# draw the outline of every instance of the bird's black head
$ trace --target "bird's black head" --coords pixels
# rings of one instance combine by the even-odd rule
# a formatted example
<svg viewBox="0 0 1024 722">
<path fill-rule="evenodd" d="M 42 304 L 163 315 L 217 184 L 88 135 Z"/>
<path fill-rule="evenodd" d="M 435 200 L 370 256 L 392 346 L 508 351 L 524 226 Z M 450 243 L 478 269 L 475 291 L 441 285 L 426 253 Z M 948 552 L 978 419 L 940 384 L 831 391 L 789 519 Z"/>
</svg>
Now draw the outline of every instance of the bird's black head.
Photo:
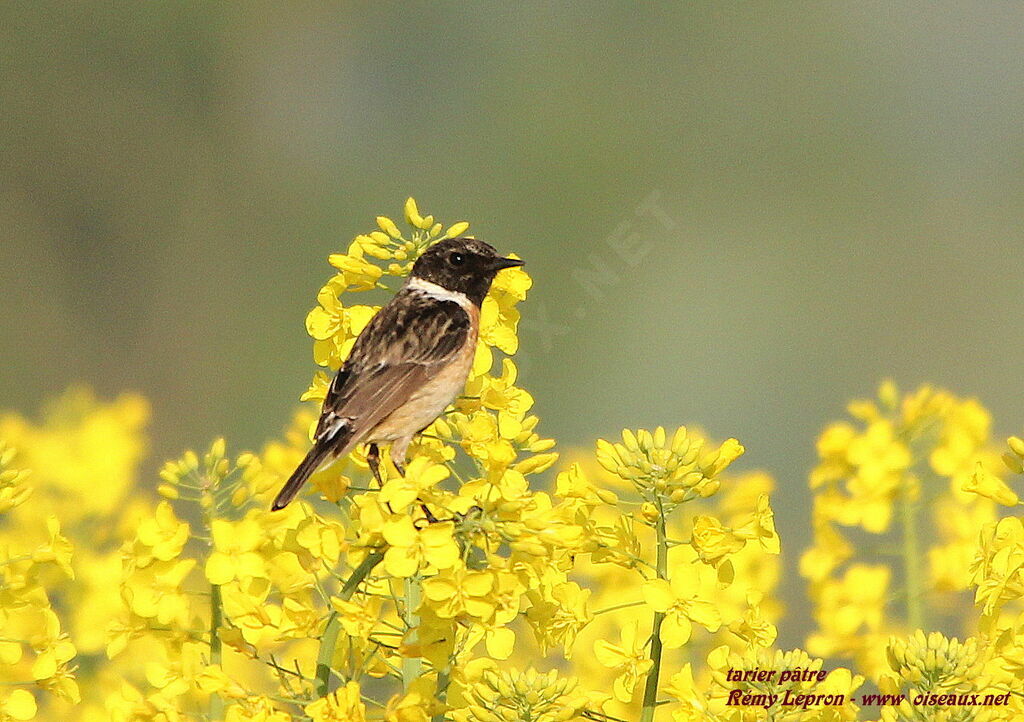
<svg viewBox="0 0 1024 722">
<path fill-rule="evenodd" d="M 416 260 L 410 276 L 431 282 L 450 291 L 464 294 L 479 307 L 485 297 L 496 274 L 503 269 L 524 265 L 521 260 L 501 257 L 491 245 L 475 239 L 461 237 L 439 241 L 430 247 Z"/>
</svg>

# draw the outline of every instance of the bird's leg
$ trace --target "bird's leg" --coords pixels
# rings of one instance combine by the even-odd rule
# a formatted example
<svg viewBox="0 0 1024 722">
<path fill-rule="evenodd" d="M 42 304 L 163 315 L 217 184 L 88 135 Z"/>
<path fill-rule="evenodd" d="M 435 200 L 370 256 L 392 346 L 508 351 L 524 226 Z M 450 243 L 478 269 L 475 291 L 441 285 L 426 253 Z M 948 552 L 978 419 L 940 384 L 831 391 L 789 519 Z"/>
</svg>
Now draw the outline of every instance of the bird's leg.
<svg viewBox="0 0 1024 722">
<path fill-rule="evenodd" d="M 417 498 L 421 509 L 424 513 L 427 524 L 450 522 L 458 524 L 464 521 L 473 514 L 479 514 L 483 512 L 483 508 L 475 504 L 464 513 L 454 512 L 450 519 L 439 519 L 430 511 L 423 499 Z M 418 526 L 416 528 L 424 528 Z"/>
<path fill-rule="evenodd" d="M 405 456 L 412 439 L 411 437 L 395 440 L 391 445 L 390 454 L 392 462 L 399 474 L 403 477 L 405 476 Z"/>
<path fill-rule="evenodd" d="M 370 443 L 367 453 L 367 461 L 373 474 L 377 481 L 380 488 L 383 488 L 384 484 L 380 472 L 380 456 L 379 449 L 376 443 Z M 384 502 L 387 508 L 389 513 L 394 513 L 389 502 Z"/>
<path fill-rule="evenodd" d="M 372 472 L 380 487 L 383 487 L 383 483 L 380 471 L 380 455 L 378 446 L 374 443 L 370 443 L 366 458 Z"/>
</svg>

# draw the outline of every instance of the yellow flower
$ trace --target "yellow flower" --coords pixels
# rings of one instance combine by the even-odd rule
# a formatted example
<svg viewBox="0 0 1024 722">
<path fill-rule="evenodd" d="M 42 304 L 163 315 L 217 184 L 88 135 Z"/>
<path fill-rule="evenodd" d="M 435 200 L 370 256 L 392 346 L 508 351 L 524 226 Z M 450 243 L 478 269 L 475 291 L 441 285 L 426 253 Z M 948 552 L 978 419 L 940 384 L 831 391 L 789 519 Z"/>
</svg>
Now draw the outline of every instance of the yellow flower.
<svg viewBox="0 0 1024 722">
<path fill-rule="evenodd" d="M 24 483 L 29 474 L 28 470 L 11 468 L 13 460 L 17 451 L 0 439 L 0 513 L 4 513 L 21 504 L 31 495 L 32 489 Z"/>
<path fill-rule="evenodd" d="M 323 563 L 332 566 L 336 564 L 346 546 L 344 529 L 341 524 L 326 521 L 317 514 L 311 514 L 300 521 L 295 531 L 294 544 L 290 544 L 290 536 L 286 536 L 284 548 L 296 555 L 303 567 L 315 572 Z"/>
<path fill-rule="evenodd" d="M 458 430 L 462 438 L 462 448 L 471 456 L 481 461 L 489 473 L 500 474 L 516 460 L 516 449 L 511 440 L 502 437 L 497 417 L 484 411 L 480 411 L 469 416 L 459 419 Z"/>
<path fill-rule="evenodd" d="M 526 273 L 520 268 L 513 268 L 499 275 L 499 279 L 505 275 L 512 276 L 513 280 L 502 278 L 501 282 L 495 281 L 494 287 L 481 305 L 480 318 L 480 340 L 486 345 L 495 347 L 507 354 L 516 354 L 518 347 L 517 328 L 520 316 L 515 304 L 524 299 L 526 291 L 532 283 Z M 506 292 L 510 288 L 521 289 L 522 297 Z"/>
<path fill-rule="evenodd" d="M 459 548 L 453 536 L 454 526 L 450 521 L 430 524 L 418 531 L 413 524 L 411 517 L 404 515 L 392 518 L 383 524 L 383 535 L 389 545 L 382 563 L 386 572 L 396 577 L 403 578 L 416 574 L 425 564 L 440 569 L 448 569 L 459 560 Z"/>
<path fill-rule="evenodd" d="M 356 602 L 344 600 L 335 597 L 330 600 L 333 607 L 339 614 L 342 625 L 348 635 L 359 638 L 368 638 L 380 621 L 381 600 L 373 598 Z"/>
<path fill-rule="evenodd" d="M 936 535 L 936 539 L 928 550 L 929 579 L 932 587 L 940 591 L 959 591 L 969 588 L 971 581 L 970 568 L 977 552 L 979 531 L 994 523 L 997 517 L 997 510 L 994 504 L 980 498 L 976 503 L 966 504 L 950 496 L 935 500 L 930 511 Z"/>
<path fill-rule="evenodd" d="M 819 494 L 814 500 L 812 515 L 812 527 L 814 535 L 814 545 L 805 550 L 800 559 L 800 574 L 814 582 L 822 581 L 854 554 L 854 549 L 829 521 L 828 515 L 822 512 L 822 498 Z"/>
<path fill-rule="evenodd" d="M 1019 502 L 1018 496 L 1004 481 L 985 469 L 984 464 L 979 461 L 975 467 L 974 473 L 963 484 L 963 491 L 972 492 L 990 499 L 1004 506 L 1016 506 Z"/>
<path fill-rule="evenodd" d="M 291 722 L 292 717 L 285 712 L 275 709 L 272 701 L 263 696 L 253 695 L 243 701 L 229 706 L 225 713 L 225 722 Z"/>
<path fill-rule="evenodd" d="M 763 594 L 759 591 L 749 591 L 747 595 L 747 608 L 744 612 L 742 617 L 730 623 L 729 628 L 736 636 L 760 647 L 769 647 L 777 638 L 777 628 L 762 614 L 761 605 Z"/>
<path fill-rule="evenodd" d="M 717 566 L 724 558 L 741 550 L 747 541 L 731 529 L 721 524 L 720 520 L 708 515 L 699 515 L 694 519 L 691 540 L 691 544 L 698 555 L 701 561 L 712 566 Z"/>
<path fill-rule="evenodd" d="M 42 425 L 36 426 L 15 415 L 0 416 L 0 437 L 12 446 L 19 448 L 19 461 L 31 471 L 36 494 L 45 498 L 64 525 L 87 514 L 108 514 L 118 508 L 134 481 L 136 468 L 146 448 L 140 432 L 148 419 L 149 405 L 143 398 L 126 394 L 110 403 L 98 402 L 92 392 L 83 388 L 72 388 L 48 404 Z M 104 493 L 95 493 L 101 485 Z"/>
<path fill-rule="evenodd" d="M 320 365 L 327 366 L 341 359 L 343 344 L 352 336 L 347 321 L 346 310 L 338 296 L 340 284 L 333 280 L 320 290 L 317 295 L 318 306 L 309 312 L 306 319 L 307 331 L 314 340 L 314 360 Z"/>
<path fill-rule="evenodd" d="M 270 590 L 269 581 L 262 579 L 254 578 L 246 583 L 234 582 L 219 588 L 225 617 L 229 619 L 233 625 L 239 629 L 245 642 L 256 646 L 278 640 L 282 633 L 283 612 L 280 605 L 267 603 Z"/>
<path fill-rule="evenodd" d="M 700 624 L 711 632 L 717 631 L 721 625 L 721 616 L 715 604 L 710 601 L 698 597 L 696 591 L 700 585 L 700 576 L 698 568 L 691 564 L 685 563 L 673 566 L 671 582 L 660 579 L 650 580 L 643 585 L 644 599 L 651 608 L 666 615 L 661 628 L 661 638 L 667 648 L 679 648 L 689 641 L 693 622 Z"/>
<path fill-rule="evenodd" d="M 673 722 L 704 722 L 711 718 L 708 698 L 702 690 L 700 686 L 695 683 L 691 663 L 685 663 L 681 670 L 673 675 L 665 689 L 666 693 L 676 698 L 680 706 L 673 713 Z"/>
<path fill-rule="evenodd" d="M 236 579 L 246 581 L 253 578 L 266 576 L 266 568 L 263 557 L 257 551 L 264 539 L 263 529 L 255 519 L 250 517 L 237 522 L 215 519 L 212 523 L 214 550 L 210 555 L 205 566 L 206 575 L 211 583 L 221 585 Z"/>
<path fill-rule="evenodd" d="M 626 624 L 621 631 L 621 641 L 619 645 L 614 645 L 604 640 L 598 640 L 594 645 L 595 657 L 600 664 L 613 670 L 617 674 L 613 683 L 613 695 L 621 702 L 631 702 L 637 684 L 642 677 L 647 674 L 653 663 L 646 655 L 646 641 L 639 638 L 638 622 L 634 620 Z"/>
<path fill-rule="evenodd" d="M 74 571 L 71 565 L 73 551 L 71 543 L 61 534 L 60 521 L 54 516 L 49 516 L 46 521 L 48 536 L 48 542 L 36 550 L 31 557 L 37 562 L 53 561 L 69 578 L 74 579 Z"/>
<path fill-rule="evenodd" d="M 534 283 L 522 267 L 516 267 L 507 270 L 497 275 L 491 287 L 491 295 L 504 305 L 509 299 L 517 302 L 526 300 L 527 293 Z M 520 258 L 515 254 L 509 254 L 513 258 Z"/>
<path fill-rule="evenodd" d="M 881 419 L 869 426 L 865 433 L 852 441 L 847 452 L 847 458 L 856 471 L 847 484 L 851 496 L 850 503 L 851 520 L 862 525 L 869 531 L 880 533 L 888 527 L 891 517 L 893 501 L 904 483 L 903 472 L 911 464 L 912 458 L 906 446 L 896 438 L 896 430 L 890 422 Z"/>
<path fill-rule="evenodd" d="M 1011 436 L 1007 440 L 1008 451 L 1003 454 L 1002 458 L 1007 468 L 1017 474 L 1024 473 L 1024 439 L 1016 436 Z"/>
<path fill-rule="evenodd" d="M 361 700 L 360 684 L 351 680 L 343 687 L 305 706 L 304 711 L 313 722 L 366 722 L 366 713 L 365 706 Z"/>
<path fill-rule="evenodd" d="M 425 491 L 429 491 L 437 484 L 449 477 L 450 473 L 446 466 L 433 463 L 425 457 L 417 457 L 407 465 L 405 474 L 396 478 L 387 480 L 380 492 L 378 499 L 383 503 L 388 504 L 394 513 L 403 513 L 407 511 L 409 506 L 416 502 Z"/>
<path fill-rule="evenodd" d="M 546 655 L 550 647 L 562 645 L 565 658 L 571 657 L 572 648 L 580 631 L 591 621 L 592 617 L 587 608 L 587 602 L 592 592 L 588 589 L 584 589 L 574 582 L 561 582 L 545 593 L 536 589 L 529 590 L 526 594 L 532 605 L 526 611 L 527 619 L 534 631 L 543 652 Z"/>
<path fill-rule="evenodd" d="M 28 691 L 24 689 L 14 689 L 7 693 L 0 693 L 0 721 L 14 720 L 21 721 L 33 719 L 38 711 L 34 696 Z"/>
<path fill-rule="evenodd" d="M 384 713 L 384 722 L 430 722 L 426 709 L 426 702 L 417 691 L 411 691 L 407 694 L 396 694 L 388 701 Z"/>
<path fill-rule="evenodd" d="M 162 625 L 176 624 L 182 626 L 186 625 L 190 616 L 190 601 L 181 588 L 182 582 L 195 565 L 195 560 L 186 559 L 164 562 L 156 561 L 144 567 L 132 570 L 123 583 L 122 593 L 129 610 L 141 617 L 155 620 Z"/>
<path fill-rule="evenodd" d="M 984 614 L 992 614 L 1007 602 L 1024 597 L 1024 517 L 1007 517 L 994 524 L 987 524 L 980 534 L 980 546 L 971 567 L 972 581 L 977 587 L 975 598 L 977 604 L 983 604 Z"/>
<path fill-rule="evenodd" d="M 221 666 L 217 664 L 211 664 L 204 667 L 195 677 L 194 681 L 197 688 L 207 694 L 216 693 L 232 699 L 243 699 L 248 695 L 245 688 L 226 674 Z"/>
<path fill-rule="evenodd" d="M 596 562 L 611 562 L 626 567 L 635 567 L 640 554 L 640 541 L 631 517 L 617 516 L 614 527 L 597 526 L 592 530 L 593 542 L 596 546 L 592 553 L 592 559 Z"/>
<path fill-rule="evenodd" d="M 469 571 L 464 568 L 457 567 L 425 580 L 422 586 L 424 596 L 440 618 L 453 618 L 464 614 L 485 621 L 489 620 L 495 612 L 496 604 L 492 593 L 495 586 L 495 579 L 491 573 Z"/>
<path fill-rule="evenodd" d="M 513 722 L 562 722 L 576 718 L 588 704 L 589 698 L 581 689 L 577 679 L 561 677 L 555 669 L 543 675 L 531 668 L 523 672 L 486 669 L 470 686 L 468 692 L 469 705 L 453 713 L 455 722 L 493 722 L 497 720 Z"/>
<path fill-rule="evenodd" d="M 757 500 L 757 506 L 750 521 L 741 528 L 736 531 L 737 535 L 752 541 L 756 540 L 765 552 L 772 554 L 780 554 L 780 541 L 774 525 L 774 513 L 770 505 L 768 494 L 760 494 Z"/>
<path fill-rule="evenodd" d="M 309 312 L 306 319 L 307 331 L 312 338 L 317 341 L 327 340 L 345 329 L 345 308 L 338 297 L 338 293 L 342 290 L 336 283 L 329 283 L 318 292 L 317 297 L 318 306 Z"/>
<path fill-rule="evenodd" d="M 38 652 L 32 666 L 31 675 L 37 681 L 47 680 L 58 675 L 63 667 L 74 658 L 76 651 L 75 647 L 65 635 L 49 641 L 49 643 L 42 651 Z"/>
<path fill-rule="evenodd" d="M 140 521 L 136 535 L 136 544 L 133 553 L 140 564 L 145 565 L 148 559 L 152 558 L 162 561 L 169 561 L 179 556 L 189 537 L 190 528 L 188 523 L 179 521 L 169 503 L 162 501 L 157 506 L 155 513 Z"/>
<path fill-rule="evenodd" d="M 815 590 L 816 612 L 815 617 L 821 630 L 809 636 L 807 647 L 810 652 L 824 656 L 832 656 L 838 653 L 852 653 L 865 648 L 872 643 L 872 634 L 880 632 L 883 623 L 886 603 L 889 592 L 890 569 L 886 566 L 878 565 L 853 564 L 840 581 L 827 580 Z"/>
<path fill-rule="evenodd" d="M 376 221 L 381 230 L 385 232 L 393 238 L 398 239 L 402 239 L 402 234 L 397 225 L 390 218 L 383 216 L 377 216 Z"/>
<path fill-rule="evenodd" d="M 559 473 L 556 478 L 555 485 L 555 493 L 559 498 L 578 499 L 589 507 L 595 507 L 601 504 L 613 506 L 617 504 L 619 498 L 613 491 L 601 488 L 592 483 L 579 463 L 572 463 L 568 469 Z"/>
</svg>

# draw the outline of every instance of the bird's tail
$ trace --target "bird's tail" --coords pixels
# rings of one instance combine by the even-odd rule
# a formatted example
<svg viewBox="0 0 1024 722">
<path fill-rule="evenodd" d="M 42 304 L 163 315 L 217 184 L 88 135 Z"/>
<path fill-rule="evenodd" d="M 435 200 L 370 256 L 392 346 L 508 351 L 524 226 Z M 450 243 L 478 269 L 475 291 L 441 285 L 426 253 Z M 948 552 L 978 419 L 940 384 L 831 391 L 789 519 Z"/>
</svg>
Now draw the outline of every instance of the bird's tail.
<svg viewBox="0 0 1024 722">
<path fill-rule="evenodd" d="M 323 443 L 315 443 L 284 485 L 274 500 L 271 509 L 273 511 L 280 510 L 289 504 L 295 497 L 304 484 L 330 454 L 333 446 Z"/>
</svg>

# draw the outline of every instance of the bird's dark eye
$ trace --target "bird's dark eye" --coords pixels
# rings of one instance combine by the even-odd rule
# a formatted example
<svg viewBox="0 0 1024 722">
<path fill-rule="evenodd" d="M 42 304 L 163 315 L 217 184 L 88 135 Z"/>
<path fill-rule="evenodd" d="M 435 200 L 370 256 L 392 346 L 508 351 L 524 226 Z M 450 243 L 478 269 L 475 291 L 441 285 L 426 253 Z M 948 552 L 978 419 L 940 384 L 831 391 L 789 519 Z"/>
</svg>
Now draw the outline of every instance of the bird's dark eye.
<svg viewBox="0 0 1024 722">
<path fill-rule="evenodd" d="M 454 266 L 459 266 L 463 265 L 466 259 L 464 254 L 454 252 L 449 255 L 448 259 L 450 264 Z"/>
</svg>

